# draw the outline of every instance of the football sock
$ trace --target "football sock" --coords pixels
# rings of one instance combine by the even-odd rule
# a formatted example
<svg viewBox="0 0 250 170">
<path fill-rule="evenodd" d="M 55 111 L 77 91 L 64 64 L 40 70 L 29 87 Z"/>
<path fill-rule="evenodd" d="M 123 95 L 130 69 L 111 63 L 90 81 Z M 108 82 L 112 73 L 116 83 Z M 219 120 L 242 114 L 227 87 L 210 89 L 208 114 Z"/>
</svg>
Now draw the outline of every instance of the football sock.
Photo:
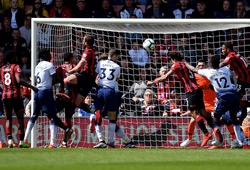
<svg viewBox="0 0 250 170">
<path fill-rule="evenodd" d="M 102 132 L 102 128 L 101 125 L 95 125 L 95 128 L 97 136 L 99 140 L 99 142 L 104 141 L 104 137 Z"/>
<path fill-rule="evenodd" d="M 121 128 L 119 128 L 116 133 L 118 133 L 116 134 L 120 137 L 127 143 L 131 141 Z"/>
<path fill-rule="evenodd" d="M 188 124 L 188 130 L 187 131 L 188 135 L 188 139 L 191 140 L 192 140 L 192 138 L 195 126 L 195 123 L 191 122 Z"/>
<path fill-rule="evenodd" d="M 196 117 L 196 121 L 200 129 L 201 129 L 204 134 L 206 134 L 208 132 L 204 123 L 204 122 L 203 118 L 199 115 Z"/>
<path fill-rule="evenodd" d="M 70 92 L 71 84 L 70 82 L 65 82 L 64 89 L 65 94 L 68 94 L 66 95 L 70 96 Z"/>
<path fill-rule="evenodd" d="M 29 120 L 27 126 L 25 133 L 24 139 L 28 140 L 28 137 L 31 131 L 34 126 L 35 123 L 31 120 Z"/>
<path fill-rule="evenodd" d="M 213 119 L 210 114 L 207 114 L 205 118 L 205 120 L 206 120 L 208 125 L 213 129 L 215 127 Z"/>
<path fill-rule="evenodd" d="M 114 138 L 116 125 L 115 123 L 109 122 L 108 127 L 109 140 L 109 144 L 110 143 L 114 142 Z"/>
<path fill-rule="evenodd" d="M 242 129 L 241 129 L 240 133 L 241 135 L 241 139 L 243 142 L 243 144 L 247 144 L 248 143 L 246 139 L 245 135 Z"/>
<path fill-rule="evenodd" d="M 56 143 L 57 130 L 57 126 L 55 125 L 55 121 L 52 119 L 50 123 L 50 144 L 51 144 L 55 145 Z"/>
<path fill-rule="evenodd" d="M 236 138 L 240 145 L 241 143 L 242 145 L 241 138 L 241 133 L 240 126 L 238 125 L 233 125 L 234 130 L 235 132 Z"/>
<path fill-rule="evenodd" d="M 227 125 L 227 128 L 232 138 L 232 139 L 236 139 L 236 137 L 232 123 L 231 125 Z"/>
</svg>

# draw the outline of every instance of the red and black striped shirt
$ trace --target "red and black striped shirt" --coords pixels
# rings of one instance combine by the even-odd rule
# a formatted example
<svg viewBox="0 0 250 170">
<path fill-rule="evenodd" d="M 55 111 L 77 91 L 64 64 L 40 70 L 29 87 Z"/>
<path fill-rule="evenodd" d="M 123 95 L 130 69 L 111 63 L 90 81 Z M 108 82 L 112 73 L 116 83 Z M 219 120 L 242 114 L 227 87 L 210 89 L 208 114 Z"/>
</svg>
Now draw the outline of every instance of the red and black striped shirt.
<svg viewBox="0 0 250 170">
<path fill-rule="evenodd" d="M 186 92 L 192 92 L 198 89 L 199 87 L 199 86 L 196 82 L 195 76 L 194 76 L 193 72 L 189 70 L 186 66 L 184 62 L 177 62 L 172 65 L 171 70 L 175 72 L 178 78 L 185 89 Z"/>
<path fill-rule="evenodd" d="M 250 81 L 250 77 L 246 62 L 245 62 L 243 58 L 242 58 L 235 52 L 230 52 L 225 59 L 224 62 L 228 64 L 230 68 L 230 69 L 234 71 L 236 75 L 236 78 L 243 83 L 249 83 Z"/>
<path fill-rule="evenodd" d="M 96 64 L 95 53 L 95 49 L 91 48 L 86 48 L 83 53 L 81 59 L 82 60 L 86 61 L 86 62 L 83 68 L 80 72 L 83 72 L 84 71 L 88 73 L 92 76 L 95 77 L 95 68 Z"/>
<path fill-rule="evenodd" d="M 20 98 L 21 96 L 21 92 L 19 83 L 17 83 L 15 76 L 16 75 L 22 76 L 21 75 L 21 69 L 19 65 L 15 64 L 6 64 L 1 68 L 0 75 L 3 88 L 2 99 L 9 98 Z"/>
</svg>

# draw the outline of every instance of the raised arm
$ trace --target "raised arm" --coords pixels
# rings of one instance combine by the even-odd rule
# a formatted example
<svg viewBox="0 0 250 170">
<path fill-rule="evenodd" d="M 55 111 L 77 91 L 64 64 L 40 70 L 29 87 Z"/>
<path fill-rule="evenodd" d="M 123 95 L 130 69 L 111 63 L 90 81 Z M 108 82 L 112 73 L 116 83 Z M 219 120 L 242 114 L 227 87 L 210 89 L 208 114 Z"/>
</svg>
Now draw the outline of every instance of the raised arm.
<svg viewBox="0 0 250 170">
<path fill-rule="evenodd" d="M 193 72 L 198 73 L 198 69 L 194 67 L 185 61 L 186 62 L 184 62 L 187 68 Z"/>
<path fill-rule="evenodd" d="M 219 65 L 219 67 L 223 67 L 228 65 L 226 62 L 222 61 Z"/>
<path fill-rule="evenodd" d="M 166 74 L 162 76 L 158 79 L 153 81 L 149 81 L 148 80 L 147 85 L 150 86 L 157 83 L 162 82 L 168 79 L 174 72 L 173 70 L 169 70 Z"/>
<path fill-rule="evenodd" d="M 86 61 L 82 60 L 80 60 L 78 64 L 72 69 L 70 70 L 65 70 L 70 74 L 72 74 L 80 71 L 81 69 L 81 67 L 82 69 Z"/>
</svg>

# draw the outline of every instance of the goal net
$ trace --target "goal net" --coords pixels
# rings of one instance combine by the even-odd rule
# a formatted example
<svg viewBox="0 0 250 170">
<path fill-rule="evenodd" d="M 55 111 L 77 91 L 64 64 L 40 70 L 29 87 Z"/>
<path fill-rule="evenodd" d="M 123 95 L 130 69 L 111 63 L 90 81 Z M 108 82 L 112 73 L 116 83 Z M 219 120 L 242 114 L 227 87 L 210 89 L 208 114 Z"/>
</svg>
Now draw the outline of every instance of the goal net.
<svg viewBox="0 0 250 170">
<path fill-rule="evenodd" d="M 74 54 L 75 60 L 77 63 L 84 49 L 83 42 L 84 35 L 89 34 L 95 36 L 96 59 L 104 53 L 108 53 L 110 48 L 114 47 L 120 50 L 121 54 L 119 61 L 121 68 L 121 79 L 119 82 L 119 88 L 122 95 L 122 101 L 119 112 L 117 124 L 124 130 L 128 137 L 133 139 L 137 147 L 148 148 L 179 148 L 182 141 L 187 140 L 187 130 L 190 118 L 179 116 L 187 110 L 187 104 L 185 100 L 185 93 L 175 76 L 166 81 L 163 89 L 167 89 L 162 97 L 158 92 L 156 87 L 147 87 L 145 82 L 159 77 L 159 71 L 162 66 L 166 66 L 168 71 L 171 66 L 171 61 L 167 55 L 169 51 L 177 50 L 183 53 L 185 60 L 195 66 L 198 60 L 203 59 L 207 62 L 211 56 L 217 54 L 222 56 L 221 48 L 221 44 L 226 41 L 232 42 L 236 51 L 243 56 L 249 59 L 250 55 L 250 21 L 246 20 L 176 20 L 128 19 L 61 19 L 53 19 L 37 18 L 32 20 L 32 77 L 34 77 L 34 68 L 38 61 L 37 56 L 39 49 L 44 48 L 49 48 L 53 56 L 53 62 L 55 66 L 60 66 L 63 62 L 63 54 L 70 52 Z M 96 134 L 91 135 L 89 129 L 89 117 L 81 115 L 76 111 L 73 118 L 73 125 L 74 133 L 73 137 L 69 142 L 69 147 L 93 147 L 98 141 Z M 49 144 L 49 122 L 46 117 L 40 116 L 31 136 L 32 147 L 42 147 Z M 200 146 L 204 135 L 196 125 L 193 135 L 192 142 L 188 147 L 195 148 Z M 155 44 L 155 50 L 149 51 L 145 51 L 142 47 L 142 43 L 146 38 L 150 38 L 154 40 Z M 147 92 L 153 92 L 153 104 L 146 104 L 143 102 L 145 89 L 153 90 Z M 232 140 L 227 128 L 224 127 L 222 132 L 225 139 L 223 145 L 229 148 Z M 106 141 L 108 137 L 108 120 L 104 119 L 102 123 L 103 131 Z M 124 146 L 123 142 L 117 135 L 115 145 L 119 148 Z M 58 143 L 62 142 L 64 131 L 58 130 Z M 164 96 L 167 102 L 164 107 L 161 100 Z M 64 112 L 57 114 L 64 120 Z M 211 141 L 209 141 L 206 147 L 211 146 Z M 210 128 L 207 126 L 208 130 L 212 133 Z"/>
</svg>

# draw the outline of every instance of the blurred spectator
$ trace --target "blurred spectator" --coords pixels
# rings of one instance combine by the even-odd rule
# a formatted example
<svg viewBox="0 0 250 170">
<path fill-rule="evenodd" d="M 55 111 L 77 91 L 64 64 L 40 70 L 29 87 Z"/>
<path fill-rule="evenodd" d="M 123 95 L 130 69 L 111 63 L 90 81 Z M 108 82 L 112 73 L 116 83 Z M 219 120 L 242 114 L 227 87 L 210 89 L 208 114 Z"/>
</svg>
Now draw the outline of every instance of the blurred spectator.
<svg viewBox="0 0 250 170">
<path fill-rule="evenodd" d="M 44 8 L 46 11 L 50 11 L 50 10 L 53 6 L 53 0 L 41 0 L 42 4 L 43 4 Z"/>
<path fill-rule="evenodd" d="M 21 58 L 22 54 L 26 53 L 28 51 L 28 47 L 25 39 L 20 36 L 20 30 L 17 28 L 16 28 L 12 30 L 12 36 L 10 40 L 9 38 L 9 41 L 5 44 L 4 51 L 5 52 L 9 50 L 14 50 L 16 52 L 18 59 L 18 63 L 21 64 Z"/>
<path fill-rule="evenodd" d="M 146 9 L 145 13 L 144 18 L 174 18 L 174 16 L 172 12 L 165 8 L 166 7 L 162 5 L 162 1 L 160 0 L 152 0 L 152 5 L 151 7 Z"/>
<path fill-rule="evenodd" d="M 121 67 L 120 74 L 121 72 L 120 76 L 120 80 L 118 81 L 119 91 L 123 94 L 128 91 L 130 87 L 133 83 L 134 77 L 132 76 L 136 73 L 134 73 L 135 70 L 130 68 L 133 68 L 133 64 L 130 62 L 129 61 L 127 56 L 121 55 L 120 64 Z"/>
<path fill-rule="evenodd" d="M 77 6 L 75 10 L 73 10 L 72 17 L 75 18 L 92 18 L 92 13 L 91 9 L 89 9 L 87 5 L 85 0 L 77 0 Z"/>
<path fill-rule="evenodd" d="M 160 40 L 162 41 L 156 42 L 155 50 L 160 52 L 160 56 L 162 56 L 162 61 L 164 64 L 167 63 L 167 53 L 170 51 L 174 51 L 177 47 L 176 43 L 178 42 L 174 41 L 174 36 L 173 38 L 172 34 L 161 34 L 160 37 L 161 35 Z"/>
<path fill-rule="evenodd" d="M 170 97 L 166 103 L 164 105 L 164 111 L 163 116 L 180 116 L 183 112 L 182 101 L 181 97 L 180 92 L 175 91 L 177 90 L 172 90 L 170 93 Z"/>
<path fill-rule="evenodd" d="M 250 18 L 250 13 L 246 11 L 246 6 L 244 1 L 242 0 L 237 0 L 236 7 L 234 15 L 234 18 Z"/>
<path fill-rule="evenodd" d="M 30 15 L 34 18 L 42 18 L 40 17 L 44 18 L 44 17 L 48 18 L 49 16 L 47 10 L 45 10 L 43 5 L 41 1 L 42 0 L 35 0 L 33 4 L 33 8 L 27 11 L 27 14 L 32 14 Z"/>
<path fill-rule="evenodd" d="M 143 48 L 141 46 L 142 43 L 137 40 L 138 39 L 133 39 L 131 44 L 131 48 L 128 53 L 129 53 L 129 55 L 131 59 L 131 60 L 135 65 L 141 67 L 139 66 L 144 67 L 147 63 L 151 62 L 150 61 L 147 51 Z"/>
<path fill-rule="evenodd" d="M 113 7 L 110 5 L 110 1 L 108 0 L 102 0 L 101 8 L 96 10 L 95 13 L 94 18 L 116 18 L 117 16 L 117 15 L 114 11 Z"/>
<path fill-rule="evenodd" d="M 125 113 L 128 111 L 134 111 L 138 106 L 139 103 L 140 105 L 140 101 L 143 101 L 144 92 L 146 91 L 147 87 L 146 83 L 146 79 L 147 73 L 145 68 L 141 68 L 139 71 L 139 79 L 135 80 L 131 87 L 130 87 L 128 92 L 123 94 L 122 98 L 124 103 L 122 108 Z"/>
<path fill-rule="evenodd" d="M 8 9 L 11 5 L 12 1 L 10 0 L 1 0 L 3 10 L 4 10 Z M 24 9 L 24 1 L 26 0 L 17 0 L 18 4 L 19 7 L 23 9 Z"/>
<path fill-rule="evenodd" d="M 116 33 L 115 38 L 115 45 L 116 49 L 120 50 L 120 54 L 123 55 L 127 55 L 128 49 L 130 49 L 130 48 L 125 42 L 125 37 L 123 33 Z"/>
<path fill-rule="evenodd" d="M 248 114 L 242 123 L 242 126 L 241 127 L 243 131 L 245 136 L 248 140 L 250 143 L 250 108 L 247 108 L 247 114 Z"/>
<path fill-rule="evenodd" d="M 7 42 L 12 38 L 12 30 L 13 30 L 11 26 L 10 18 L 6 17 L 5 17 L 3 22 L 2 29 L 0 29 L 0 47 L 4 47 Z"/>
<path fill-rule="evenodd" d="M 67 8 L 64 4 L 63 0 L 55 0 L 55 4 L 51 9 L 49 13 L 49 17 L 52 18 L 71 18 L 72 16 L 71 11 L 68 7 Z"/>
<path fill-rule="evenodd" d="M 177 51 L 181 51 L 183 53 L 184 57 L 184 58 L 187 62 L 192 64 L 194 67 L 196 64 L 196 62 L 201 58 L 197 58 L 195 49 L 192 45 L 191 47 L 190 40 L 188 38 L 184 37 L 183 37 L 179 43 L 177 49 Z"/>
<path fill-rule="evenodd" d="M 43 24 L 39 26 L 38 25 L 37 41 L 37 45 L 39 49 L 44 48 L 48 48 L 50 47 L 51 37 L 51 33 L 52 27 L 49 25 L 43 25 Z"/>
<path fill-rule="evenodd" d="M 143 100 L 139 102 L 139 108 L 135 110 L 137 110 L 136 115 L 139 116 L 159 116 L 160 114 L 160 110 L 156 97 L 155 93 L 151 90 L 150 89 L 146 89 L 146 90 L 143 95 Z"/>
<path fill-rule="evenodd" d="M 0 70 L 1 68 L 5 63 L 4 60 L 4 52 L 0 47 Z M 2 116 L 4 112 L 3 111 L 2 95 L 2 90 L 0 90 L 0 116 Z M 1 86 L 2 86 L 1 82 L 0 85 Z"/>
<path fill-rule="evenodd" d="M 118 15 L 119 18 L 131 18 L 132 15 L 135 15 L 137 19 L 138 18 L 143 18 L 143 12 L 141 8 L 135 5 L 134 0 L 125 0 L 125 4 L 119 12 Z"/>
<path fill-rule="evenodd" d="M 18 0 L 11 0 L 11 3 L 10 8 L 6 9 L 4 12 L 4 17 L 6 17 L 10 18 L 11 22 L 11 27 L 14 28 L 19 28 L 23 26 L 24 24 L 25 13 L 23 9 L 19 7 Z"/>
<path fill-rule="evenodd" d="M 174 83 L 170 83 L 166 81 L 164 82 L 160 82 L 156 84 L 157 90 L 157 96 L 158 96 L 157 98 L 159 103 L 164 106 L 167 102 L 170 96 L 170 86 L 174 85 L 172 84 Z M 168 68 L 166 66 L 162 66 L 160 69 L 159 73 L 159 77 L 155 79 L 159 79 L 162 76 L 166 74 L 168 72 Z"/>
<path fill-rule="evenodd" d="M 19 29 L 20 31 L 21 37 L 25 39 L 28 46 L 29 48 L 31 45 L 31 14 L 26 14 L 25 17 L 24 26 L 23 26 Z"/>
<path fill-rule="evenodd" d="M 197 9 L 191 14 L 190 18 L 214 18 L 214 16 L 213 12 L 209 9 L 208 9 L 206 4 L 206 0 L 197 0 L 196 5 L 197 3 Z"/>
<path fill-rule="evenodd" d="M 73 37 L 72 46 L 73 54 L 76 56 L 78 56 L 76 61 L 78 61 L 80 56 L 81 56 L 84 49 L 83 37 L 84 37 L 83 33 L 81 29 L 76 28 L 74 31 L 74 34 L 72 34 L 76 36 Z"/>
<path fill-rule="evenodd" d="M 2 26 L 3 15 L 4 11 L 3 12 L 2 2 L 0 0 L 0 31 Z"/>
<path fill-rule="evenodd" d="M 157 70 L 159 70 L 164 64 L 162 61 L 162 57 L 159 52 L 155 51 L 150 52 L 152 51 L 149 52 L 150 56 L 150 60 L 151 62 L 149 63 L 151 70 L 152 75 L 149 76 L 156 75 L 157 75 Z"/>
<path fill-rule="evenodd" d="M 22 74 L 21 77 L 24 81 L 29 82 L 30 82 L 31 70 L 31 60 L 30 62 L 31 57 L 30 53 L 26 52 L 27 53 L 22 54 L 21 58 L 21 62 L 20 66 L 22 70 Z"/>
<path fill-rule="evenodd" d="M 233 18 L 233 14 L 232 7 L 230 0 L 223 0 L 223 6 L 221 10 L 220 11 L 216 11 L 215 14 L 215 18 Z"/>
<path fill-rule="evenodd" d="M 189 0 L 180 0 L 180 6 L 176 9 L 173 11 L 173 13 L 176 19 L 183 19 L 190 18 L 191 14 L 193 13 L 194 9 L 192 9 L 189 5 Z"/>
<path fill-rule="evenodd" d="M 106 53 L 106 55 L 109 51 L 109 45 L 107 41 L 105 40 L 104 35 L 100 34 L 99 33 L 96 37 L 95 43 L 98 54 L 99 55 L 103 53 Z"/>
</svg>

